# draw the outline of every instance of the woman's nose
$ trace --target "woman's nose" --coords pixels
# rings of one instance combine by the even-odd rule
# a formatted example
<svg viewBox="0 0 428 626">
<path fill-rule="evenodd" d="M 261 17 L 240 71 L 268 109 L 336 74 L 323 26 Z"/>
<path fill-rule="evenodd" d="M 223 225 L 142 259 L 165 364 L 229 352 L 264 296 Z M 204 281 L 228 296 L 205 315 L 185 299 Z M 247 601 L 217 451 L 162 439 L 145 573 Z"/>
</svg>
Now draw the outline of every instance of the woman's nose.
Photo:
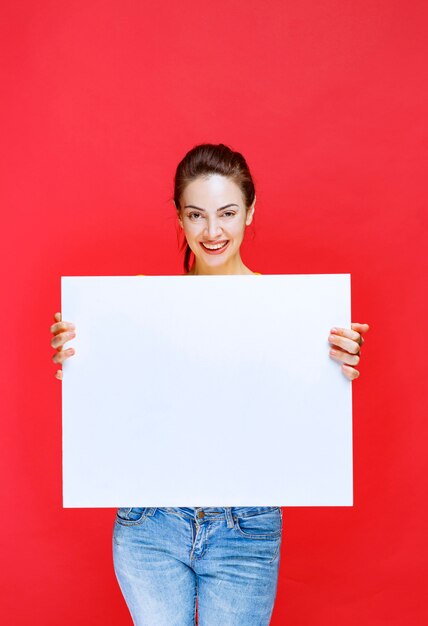
<svg viewBox="0 0 428 626">
<path fill-rule="evenodd" d="M 217 220 L 210 220 L 207 227 L 207 231 L 209 238 L 210 238 L 214 239 L 221 231 L 220 224 Z"/>
</svg>

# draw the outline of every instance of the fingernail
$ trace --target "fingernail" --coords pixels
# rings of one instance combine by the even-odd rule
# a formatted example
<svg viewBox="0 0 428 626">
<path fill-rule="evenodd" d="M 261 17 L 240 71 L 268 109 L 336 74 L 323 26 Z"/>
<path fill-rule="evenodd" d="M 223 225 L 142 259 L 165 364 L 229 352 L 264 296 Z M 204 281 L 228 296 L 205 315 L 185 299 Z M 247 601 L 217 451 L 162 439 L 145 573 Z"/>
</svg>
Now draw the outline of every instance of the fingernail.
<svg viewBox="0 0 428 626">
<path fill-rule="evenodd" d="M 334 334 L 335 333 L 337 333 L 337 329 L 335 328 L 331 328 L 331 331 L 330 332 Z"/>
</svg>

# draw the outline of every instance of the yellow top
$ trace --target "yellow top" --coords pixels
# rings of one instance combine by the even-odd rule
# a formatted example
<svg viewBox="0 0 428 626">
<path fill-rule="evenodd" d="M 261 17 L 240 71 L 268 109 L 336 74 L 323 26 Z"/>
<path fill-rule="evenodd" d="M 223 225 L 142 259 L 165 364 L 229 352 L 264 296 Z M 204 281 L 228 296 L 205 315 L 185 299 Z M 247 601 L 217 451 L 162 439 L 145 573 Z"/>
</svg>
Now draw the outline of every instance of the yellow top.
<svg viewBox="0 0 428 626">
<path fill-rule="evenodd" d="M 139 275 L 135 275 L 138 276 L 145 276 L 142 274 L 137 274 Z M 258 272 L 257 272 L 254 273 L 260 275 L 262 274 Z"/>
</svg>

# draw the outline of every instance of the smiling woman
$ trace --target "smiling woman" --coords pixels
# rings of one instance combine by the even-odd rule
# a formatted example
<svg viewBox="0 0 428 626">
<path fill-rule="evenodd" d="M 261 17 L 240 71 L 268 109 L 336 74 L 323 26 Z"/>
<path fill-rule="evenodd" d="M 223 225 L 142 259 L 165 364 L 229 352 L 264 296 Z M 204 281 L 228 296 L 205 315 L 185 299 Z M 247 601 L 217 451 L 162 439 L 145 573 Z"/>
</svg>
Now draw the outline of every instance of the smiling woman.
<svg viewBox="0 0 428 626">
<path fill-rule="evenodd" d="M 240 256 L 240 248 L 244 235 L 245 227 L 251 223 L 254 211 L 254 203 L 249 207 L 245 207 L 245 199 L 238 185 L 232 180 L 220 174 L 215 174 L 206 178 L 200 177 L 188 184 L 183 193 L 182 200 L 183 208 L 177 210 L 179 224 L 183 228 L 188 247 L 192 250 L 195 257 L 194 267 L 188 273 L 195 274 L 223 274 L 252 273 L 244 264 Z M 235 203 L 229 203 L 218 209 L 219 204 L 226 198 L 234 199 Z M 208 208 L 193 210 L 202 205 Z M 190 199 L 196 202 L 191 204 Z M 215 261 L 209 258 L 216 257 Z"/>
<path fill-rule="evenodd" d="M 269 626 L 276 595 L 282 536 L 282 509 L 276 506 L 165 508 L 143 506 L 139 503 L 129 503 L 140 506 L 120 507 L 116 512 L 112 538 L 113 558 L 116 577 L 136 626 L 154 626 L 160 624 L 171 626 L 194 626 L 197 609 L 201 623 L 240 626 Z M 201 144 L 190 150 L 178 164 L 174 182 L 174 202 L 178 223 L 184 234 L 184 275 L 224 275 L 261 274 L 251 270 L 242 260 L 240 250 L 246 229 L 254 218 L 256 195 L 252 178 L 244 157 L 223 144 Z M 333 357 L 339 360 L 347 377 L 351 379 L 360 374 L 353 366 L 359 363 L 359 352 L 363 340 L 360 333 L 369 329 L 367 324 L 353 324 L 351 329 L 333 328 L 328 340 L 337 347 Z M 65 342 L 73 338 L 76 330 L 71 322 L 61 321 L 61 314 L 57 313 L 51 331 L 54 335 L 51 344 L 56 350 L 53 361 L 60 364 L 74 353 L 62 349 Z M 56 377 L 63 378 L 60 369 Z"/>
<path fill-rule="evenodd" d="M 174 201 L 179 225 L 183 229 L 185 238 L 184 244 L 186 248 L 184 266 L 185 273 L 194 274 L 254 274 L 241 260 L 240 250 L 246 227 L 250 225 L 254 217 L 256 197 L 254 185 L 247 163 L 240 153 L 234 152 L 224 145 L 203 144 L 188 152 L 178 165 L 175 177 Z M 189 263 L 192 252 L 195 259 L 191 268 Z"/>
</svg>

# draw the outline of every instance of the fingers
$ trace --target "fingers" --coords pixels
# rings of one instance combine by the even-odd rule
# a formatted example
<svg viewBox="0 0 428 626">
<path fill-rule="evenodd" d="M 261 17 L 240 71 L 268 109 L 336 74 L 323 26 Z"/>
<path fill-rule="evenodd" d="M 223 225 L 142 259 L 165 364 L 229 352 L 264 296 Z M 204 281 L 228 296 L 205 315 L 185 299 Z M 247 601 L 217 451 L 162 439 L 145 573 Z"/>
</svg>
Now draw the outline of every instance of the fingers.
<svg viewBox="0 0 428 626">
<path fill-rule="evenodd" d="M 76 336 L 75 326 L 72 322 L 62 321 L 62 317 L 60 311 L 54 314 L 55 323 L 50 328 L 50 332 L 54 335 L 51 341 L 51 346 L 56 349 L 56 353 L 51 357 L 54 363 L 62 364 L 66 359 L 75 354 L 74 348 L 63 349 L 64 344 Z M 62 380 L 62 370 L 58 370 L 55 374 L 57 379 Z"/>
<path fill-rule="evenodd" d="M 370 328 L 368 324 L 366 323 L 360 324 L 362 323 L 351 323 L 351 328 L 356 331 L 361 333 L 362 332 L 367 332 Z"/>
<path fill-rule="evenodd" d="M 75 354 L 75 352 L 74 348 L 70 348 L 66 350 L 63 350 L 59 348 L 57 353 L 55 353 L 52 357 L 52 361 L 55 363 L 62 364 L 66 359 Z"/>
<path fill-rule="evenodd" d="M 348 379 L 353 380 L 360 376 L 360 372 L 349 365 L 343 364 L 342 366 L 342 370 Z"/>
<path fill-rule="evenodd" d="M 56 349 L 58 350 L 62 350 L 62 346 L 68 341 L 74 338 L 76 335 L 75 331 L 62 331 L 64 332 L 60 332 L 54 336 L 51 340 L 51 346 Z"/>
<path fill-rule="evenodd" d="M 339 347 L 348 352 L 352 354 L 356 354 L 360 351 L 360 347 L 361 335 L 356 330 L 344 328 L 332 328 L 330 332 L 331 333 L 328 338 L 329 343 Z"/>
<path fill-rule="evenodd" d="M 360 345 L 364 344 L 364 339 L 361 335 L 361 333 L 363 333 L 367 332 L 370 328 L 368 324 L 366 323 L 363 324 L 359 323 L 351 323 L 351 328 L 356 331 L 360 333 Z"/>
<path fill-rule="evenodd" d="M 343 350 L 331 348 L 330 351 L 330 356 L 345 364 L 355 366 L 359 364 L 360 358 L 359 354 L 351 354 Z"/>
<path fill-rule="evenodd" d="M 360 323 L 351 323 L 351 329 L 343 328 L 332 328 L 329 338 L 329 342 L 344 349 L 352 354 L 357 354 L 364 343 L 364 339 L 361 334 L 367 332 L 370 328 L 367 323 L 362 324 Z"/>
<path fill-rule="evenodd" d="M 342 363 L 341 367 L 343 372 L 348 379 L 353 380 L 360 376 L 360 372 L 353 367 L 359 364 L 360 358 L 361 346 L 365 343 L 361 333 L 367 332 L 370 328 L 367 323 L 351 323 L 351 329 L 335 327 L 331 329 L 328 341 L 334 346 L 330 350 L 330 356 L 336 359 Z"/>
<path fill-rule="evenodd" d="M 65 321 L 61 321 L 61 313 L 56 313 L 53 318 L 57 320 L 55 324 L 53 324 L 50 328 L 50 332 L 54 334 L 56 334 L 59 332 L 69 330 L 73 330 L 75 329 L 75 325 L 73 323 Z"/>
<path fill-rule="evenodd" d="M 350 354 L 345 351 L 338 349 L 330 349 L 330 356 L 336 359 L 342 363 L 342 370 L 345 375 L 348 379 L 353 380 L 360 376 L 360 372 L 353 367 L 352 366 L 358 365 L 360 361 L 360 356 L 357 354 Z"/>
</svg>

